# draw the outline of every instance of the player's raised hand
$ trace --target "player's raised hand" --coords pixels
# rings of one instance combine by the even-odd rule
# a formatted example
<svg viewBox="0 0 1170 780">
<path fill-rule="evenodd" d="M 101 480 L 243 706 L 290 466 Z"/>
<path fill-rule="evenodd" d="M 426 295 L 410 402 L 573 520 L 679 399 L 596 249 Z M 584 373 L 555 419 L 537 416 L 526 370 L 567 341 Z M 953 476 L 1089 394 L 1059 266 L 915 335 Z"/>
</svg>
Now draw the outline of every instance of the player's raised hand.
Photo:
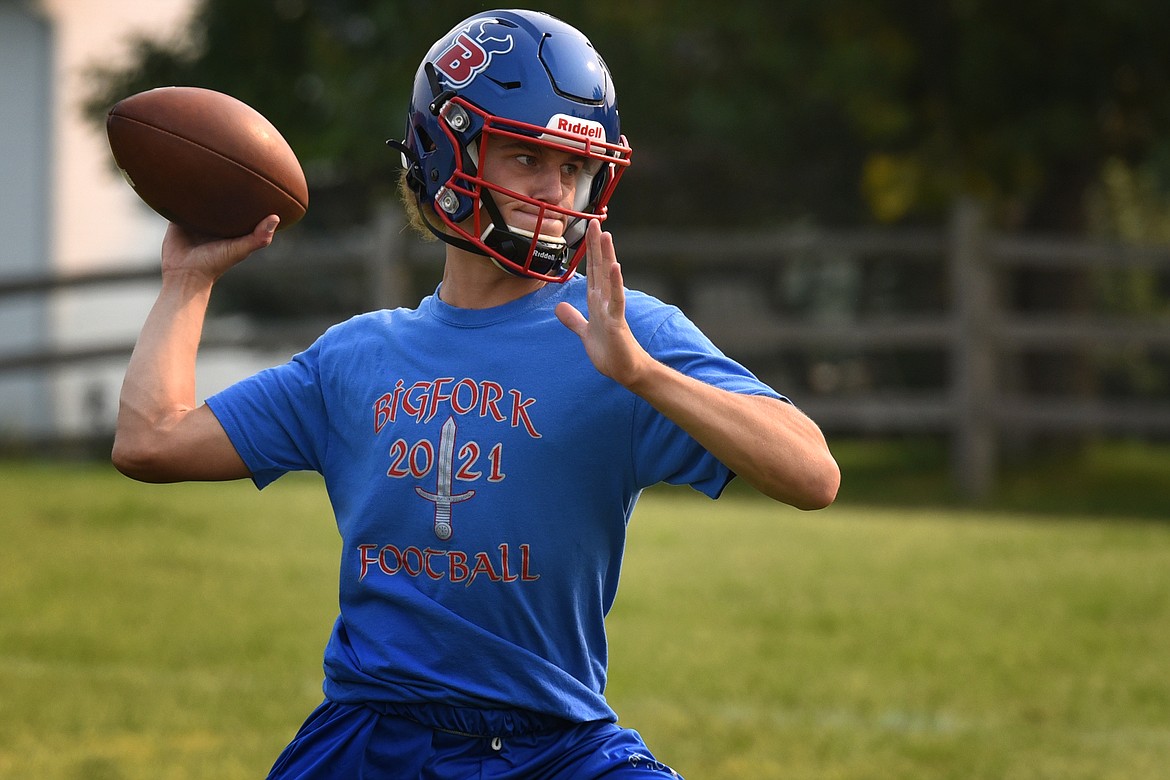
<svg viewBox="0 0 1170 780">
<path fill-rule="evenodd" d="M 240 262 L 252 253 L 271 244 L 279 219 L 277 215 L 270 215 L 257 224 L 251 233 L 234 238 L 220 239 L 195 233 L 175 223 L 169 225 L 162 244 L 162 273 L 188 273 L 201 276 L 212 282 L 233 266 Z"/>
<path fill-rule="evenodd" d="M 611 233 L 602 231 L 598 219 L 589 222 L 586 237 L 587 278 L 587 318 L 565 301 L 557 305 L 556 314 L 560 322 L 579 336 L 591 361 L 600 373 L 628 387 L 637 383 L 647 362 L 653 360 L 635 339 L 625 318 L 625 293 L 623 276 L 617 260 Z"/>
</svg>

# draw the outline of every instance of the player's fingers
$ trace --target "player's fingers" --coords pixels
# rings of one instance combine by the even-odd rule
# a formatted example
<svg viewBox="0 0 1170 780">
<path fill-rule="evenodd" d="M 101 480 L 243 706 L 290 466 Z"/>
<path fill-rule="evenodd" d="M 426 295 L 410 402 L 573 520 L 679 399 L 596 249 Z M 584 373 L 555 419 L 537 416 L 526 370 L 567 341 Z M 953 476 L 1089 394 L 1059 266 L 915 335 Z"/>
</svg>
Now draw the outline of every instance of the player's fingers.
<svg viewBox="0 0 1170 780">
<path fill-rule="evenodd" d="M 587 276 L 590 290 L 600 289 L 603 281 L 609 275 L 603 267 L 604 261 L 602 246 L 602 232 L 600 228 L 600 221 L 596 219 L 591 219 L 588 224 L 585 238 L 586 242 Z"/>
<path fill-rule="evenodd" d="M 567 328 L 579 336 L 583 334 L 588 324 L 587 320 L 577 309 L 567 302 L 560 302 L 555 309 L 555 313 L 559 321 Z"/>
<path fill-rule="evenodd" d="M 245 235 L 208 244 L 206 248 L 210 253 L 210 261 L 217 273 L 222 273 L 247 258 L 254 252 L 264 248 L 271 244 L 279 219 L 276 215 L 271 215 L 258 223 L 251 233 Z"/>
<path fill-rule="evenodd" d="M 273 214 L 260 221 L 250 234 L 227 240 L 224 245 L 226 255 L 234 261 L 237 262 L 245 258 L 253 252 L 266 247 L 272 243 L 276 229 L 280 220 L 278 216 Z"/>
<path fill-rule="evenodd" d="M 624 280 L 620 265 L 617 260 L 612 233 L 599 231 L 599 250 L 605 269 L 605 274 L 601 281 L 605 284 L 604 293 L 610 315 L 624 316 L 625 297 L 624 292 Z"/>
<path fill-rule="evenodd" d="M 252 240 L 252 244 L 257 244 L 261 247 L 269 245 L 272 241 L 276 230 L 279 225 L 280 218 L 277 214 L 272 214 L 260 221 L 249 236 Z"/>
<path fill-rule="evenodd" d="M 221 239 L 193 232 L 175 224 L 169 226 L 163 244 L 163 262 L 164 270 L 196 271 L 217 278 L 253 253 L 271 244 L 279 219 L 278 215 L 271 215 L 260 221 L 252 232 L 235 238 Z"/>
<path fill-rule="evenodd" d="M 604 260 L 608 263 L 616 262 L 616 253 L 614 247 L 612 234 L 601 229 L 599 221 L 595 220 L 598 248 Z"/>
<path fill-rule="evenodd" d="M 250 233 L 234 238 L 222 239 L 193 231 L 177 223 L 169 223 L 163 245 L 170 244 L 182 249 L 191 250 L 205 244 L 213 244 L 225 248 L 228 255 L 241 252 L 245 254 L 268 245 L 272 242 L 275 231 L 279 225 L 280 219 L 278 215 L 273 214 L 262 219 Z"/>
</svg>

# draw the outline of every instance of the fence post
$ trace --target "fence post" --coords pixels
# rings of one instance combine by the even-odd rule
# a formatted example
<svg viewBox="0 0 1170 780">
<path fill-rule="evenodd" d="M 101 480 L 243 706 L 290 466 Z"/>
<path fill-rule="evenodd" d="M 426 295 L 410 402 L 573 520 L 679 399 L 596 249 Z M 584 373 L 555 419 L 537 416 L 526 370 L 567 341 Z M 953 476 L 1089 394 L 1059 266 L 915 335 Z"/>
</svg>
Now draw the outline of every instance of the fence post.
<svg viewBox="0 0 1170 780">
<path fill-rule="evenodd" d="M 955 331 L 954 335 L 952 392 L 954 413 L 952 448 L 953 479 L 964 496 L 973 501 L 983 501 L 994 493 L 998 454 L 997 429 L 994 413 L 996 386 L 996 361 L 993 328 L 993 321 L 997 311 L 994 274 L 987 257 L 985 216 L 981 205 L 971 198 L 963 198 L 956 203 L 952 215 L 949 253 L 950 257 Z"/>
</svg>

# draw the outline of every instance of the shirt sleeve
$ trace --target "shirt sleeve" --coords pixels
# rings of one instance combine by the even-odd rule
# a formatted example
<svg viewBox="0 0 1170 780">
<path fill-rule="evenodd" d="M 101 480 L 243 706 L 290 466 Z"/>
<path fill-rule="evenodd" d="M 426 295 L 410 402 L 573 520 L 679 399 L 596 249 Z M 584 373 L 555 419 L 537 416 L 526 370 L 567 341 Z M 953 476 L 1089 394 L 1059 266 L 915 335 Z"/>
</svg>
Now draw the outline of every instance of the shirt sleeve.
<svg viewBox="0 0 1170 780">
<path fill-rule="evenodd" d="M 319 381 L 319 346 L 315 345 L 283 365 L 264 370 L 231 386 L 207 399 L 207 403 L 220 422 L 237 451 L 251 472 L 253 481 L 258 488 L 263 488 L 289 471 L 308 470 L 320 471 L 327 443 L 328 419 Z"/>
<path fill-rule="evenodd" d="M 712 498 L 717 498 L 735 475 L 688 434 L 644 401 L 638 398 L 635 411 L 635 459 L 638 481 L 644 486 L 665 482 L 671 484 L 688 485 Z M 675 309 L 655 330 L 645 343 L 649 352 L 659 361 L 693 378 L 732 392 L 751 395 L 763 395 L 787 401 L 783 396 L 761 381 L 742 365 L 723 354 L 682 312 Z"/>
</svg>

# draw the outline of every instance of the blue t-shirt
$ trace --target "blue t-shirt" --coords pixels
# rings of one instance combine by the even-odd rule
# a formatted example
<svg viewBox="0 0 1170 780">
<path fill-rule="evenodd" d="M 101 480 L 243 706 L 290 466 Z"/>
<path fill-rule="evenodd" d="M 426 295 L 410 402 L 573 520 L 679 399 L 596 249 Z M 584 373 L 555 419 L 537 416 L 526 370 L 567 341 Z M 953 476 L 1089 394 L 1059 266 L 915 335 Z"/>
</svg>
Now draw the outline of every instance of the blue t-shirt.
<svg viewBox="0 0 1170 780">
<path fill-rule="evenodd" d="M 454 309 L 432 294 L 416 308 L 372 312 L 337 325 L 289 362 L 240 382 L 207 400 L 260 488 L 292 470 L 316 470 L 324 477 L 342 541 L 338 618 L 325 652 L 325 694 L 337 702 L 433 703 L 493 710 L 521 709 L 576 721 L 615 719 L 604 698 L 607 658 L 604 618 L 615 599 L 628 521 L 641 489 L 662 482 L 688 484 L 715 498 L 733 476 L 726 467 L 646 402 L 595 371 L 578 337 L 558 322 L 553 307 L 564 299 L 585 313 L 585 280 L 579 276 L 493 309 Z M 689 375 L 733 392 L 780 396 L 718 350 L 679 310 L 642 293 L 628 292 L 626 317 L 636 338 L 655 358 Z"/>
</svg>

